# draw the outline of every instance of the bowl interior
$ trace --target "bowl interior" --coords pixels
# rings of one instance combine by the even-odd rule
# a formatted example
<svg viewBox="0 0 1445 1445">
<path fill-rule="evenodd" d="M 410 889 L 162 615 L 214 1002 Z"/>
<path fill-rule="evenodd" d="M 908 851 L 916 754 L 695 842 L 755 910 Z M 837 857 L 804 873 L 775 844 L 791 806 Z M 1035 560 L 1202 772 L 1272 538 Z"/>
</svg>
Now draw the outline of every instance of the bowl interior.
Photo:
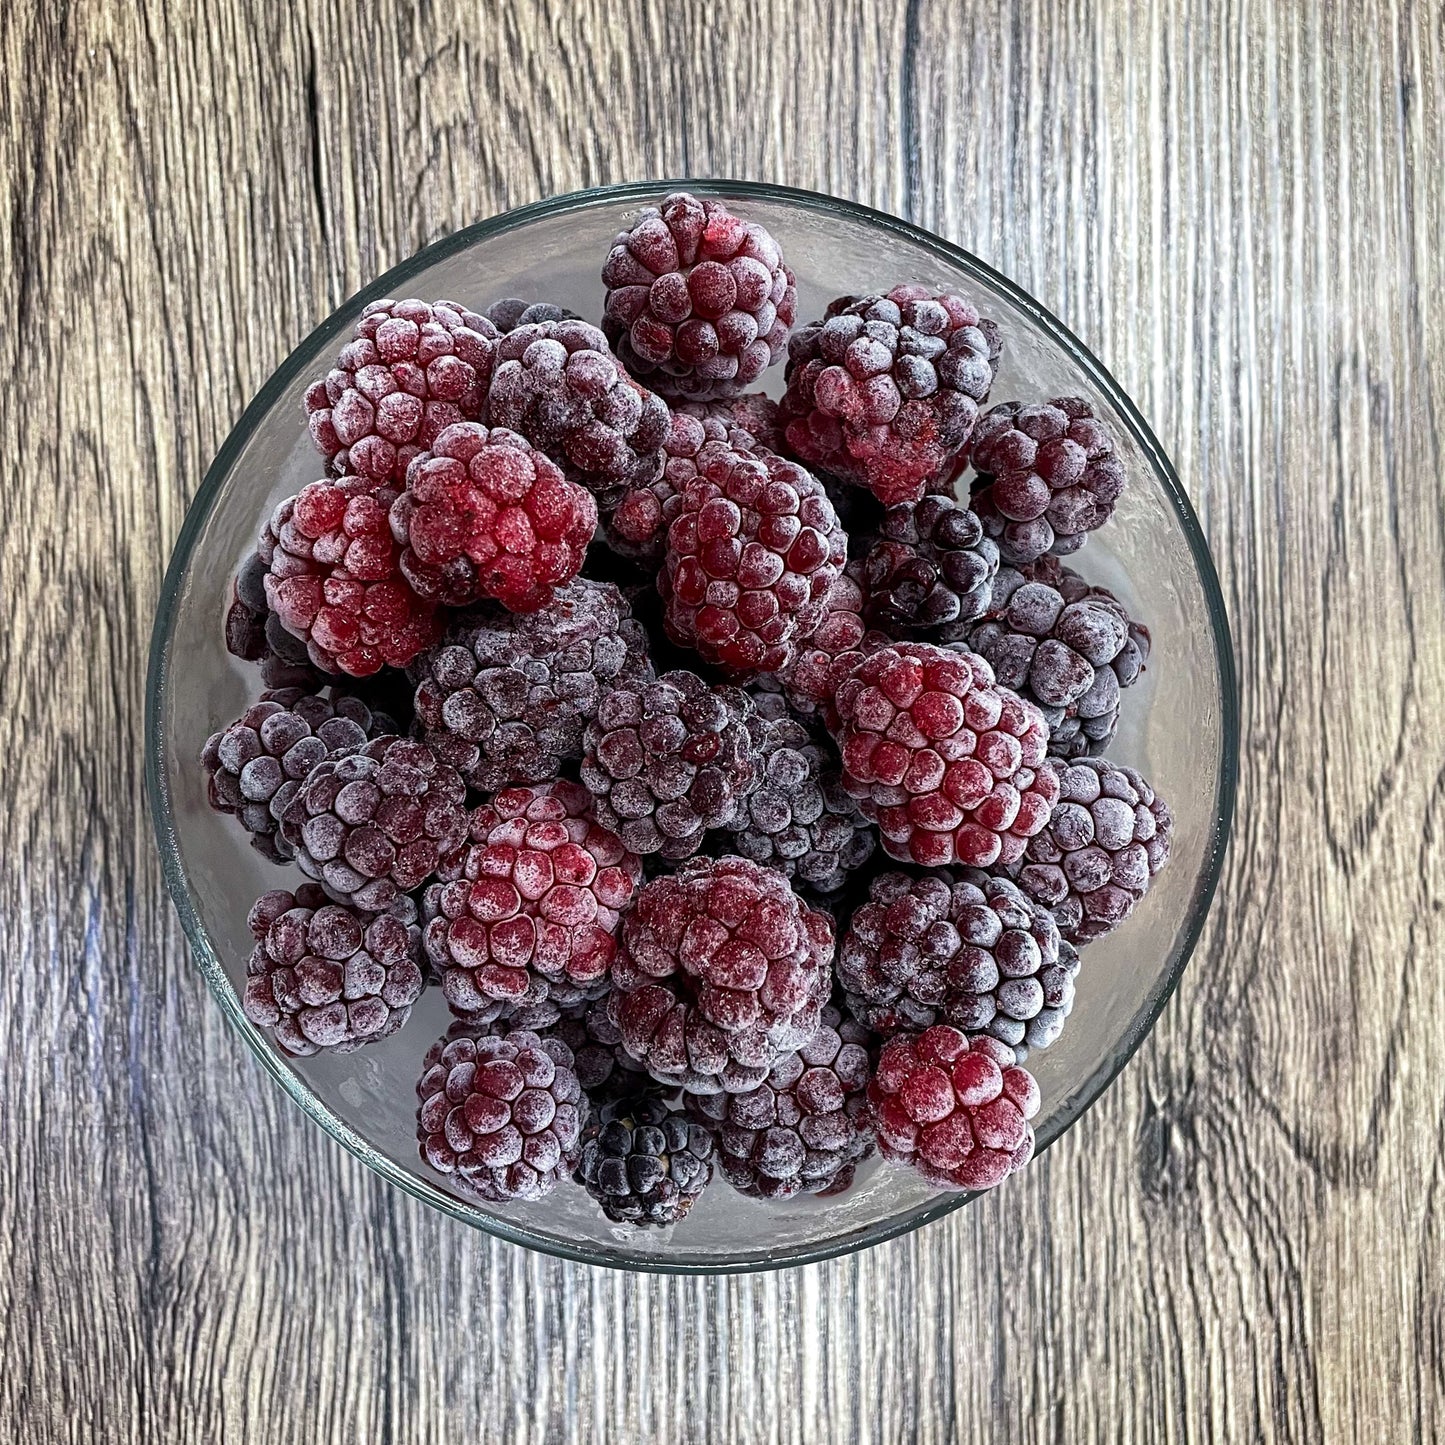
<svg viewBox="0 0 1445 1445">
<path fill-rule="evenodd" d="M 152 795 L 167 875 L 198 960 L 229 1017 L 274 1075 L 318 1122 L 396 1184 L 469 1222 L 530 1246 L 594 1262 L 645 1268 L 710 1270 L 764 1267 L 827 1257 L 917 1226 L 962 1202 L 875 1158 L 862 1166 L 856 1186 L 840 1197 L 765 1204 L 743 1199 L 718 1181 L 683 1223 L 669 1232 L 641 1232 L 609 1224 L 582 1190 L 568 1184 L 541 1202 L 484 1209 L 458 1197 L 416 1155 L 413 1089 L 424 1053 L 449 1022 L 439 991 L 430 989 L 404 1029 L 387 1041 L 346 1056 L 289 1060 L 245 1020 L 236 998 L 252 943 L 245 916 L 258 893 L 300 878 L 259 858 L 234 822 L 209 811 L 197 755 L 208 734 L 243 711 L 259 686 L 255 670 L 226 654 L 221 633 L 233 572 L 252 547 L 261 520 L 277 501 L 323 473 L 302 421 L 304 388 L 325 371 L 365 301 L 384 294 L 448 297 L 480 309 L 501 295 L 547 298 L 596 320 L 600 310 L 599 264 L 613 235 L 665 185 L 583 193 L 504 215 L 441 241 L 379 281 L 308 337 L 265 388 L 222 449 L 187 519 L 167 581 L 152 660 L 147 743 Z M 1195 942 L 1218 872 L 1232 800 L 1235 740 L 1233 680 L 1220 592 L 1196 522 L 1151 433 L 1105 372 L 1041 308 L 967 255 L 903 223 L 822 196 L 740 184 L 688 185 L 735 201 L 776 235 L 797 275 L 800 318 L 817 316 L 832 297 L 913 280 L 962 291 L 1000 324 L 1006 341 L 993 400 L 1083 394 L 1117 427 L 1131 479 L 1114 519 L 1070 562 L 1090 580 L 1111 587 L 1152 631 L 1153 661 L 1125 700 L 1121 730 L 1109 756 L 1139 767 L 1169 801 L 1177 818 L 1172 861 L 1126 926 L 1085 951 L 1073 1016 L 1057 1044 L 1029 1059 L 1045 1101 L 1035 1129 L 1043 1148 L 1091 1105 L 1147 1032 Z M 781 392 L 782 367 L 767 374 L 770 394 Z"/>
</svg>

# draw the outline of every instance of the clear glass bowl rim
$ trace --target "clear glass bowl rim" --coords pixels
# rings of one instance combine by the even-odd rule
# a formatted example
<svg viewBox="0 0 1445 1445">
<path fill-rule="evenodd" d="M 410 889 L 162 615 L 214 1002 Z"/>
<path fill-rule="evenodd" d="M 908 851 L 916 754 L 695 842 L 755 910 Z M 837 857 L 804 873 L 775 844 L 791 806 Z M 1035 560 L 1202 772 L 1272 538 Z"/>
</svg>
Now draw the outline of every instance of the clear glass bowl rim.
<svg viewBox="0 0 1445 1445">
<path fill-rule="evenodd" d="M 971 254 L 922 228 L 862 204 L 802 189 L 742 180 L 681 178 L 600 186 L 556 196 L 512 209 L 444 236 L 395 266 L 348 299 L 301 342 L 255 396 L 219 450 L 186 513 L 163 583 L 152 635 L 146 688 L 145 776 L 164 877 L 202 975 L 231 1025 L 264 1067 L 311 1120 L 390 1183 L 450 1216 L 516 1244 L 581 1263 L 659 1273 L 702 1274 L 751 1272 L 811 1263 L 865 1249 L 948 1215 L 975 1195 L 940 1195 L 906 1213 L 828 1240 L 771 1252 L 764 1247 L 717 1261 L 702 1255 L 660 1256 L 654 1260 L 610 1254 L 603 1246 L 572 1246 L 480 1211 L 409 1174 L 331 1112 L 289 1068 L 245 1014 L 200 916 L 178 847 L 165 771 L 166 744 L 160 721 L 169 683 L 169 645 L 178 600 L 196 543 L 239 454 L 320 343 L 339 342 L 367 302 L 406 293 L 408 282 L 426 267 L 478 241 L 516 229 L 540 218 L 603 204 L 648 204 L 672 190 L 773 201 L 797 208 L 838 214 L 882 232 L 898 233 L 1005 296 L 1068 355 L 1125 420 L 1180 523 L 1204 592 L 1220 682 L 1221 734 L 1217 803 L 1202 883 L 1187 918 L 1179 958 L 1132 1031 L 1066 1103 L 1052 1132 L 1037 1139 L 1040 1154 L 1082 1117 L 1128 1063 L 1172 995 L 1198 941 L 1219 881 L 1233 818 L 1238 766 L 1238 704 L 1235 661 L 1222 592 L 1210 552 L 1195 512 L 1164 450 L 1136 406 L 1098 359 L 1050 312 L 1004 276 Z"/>
</svg>

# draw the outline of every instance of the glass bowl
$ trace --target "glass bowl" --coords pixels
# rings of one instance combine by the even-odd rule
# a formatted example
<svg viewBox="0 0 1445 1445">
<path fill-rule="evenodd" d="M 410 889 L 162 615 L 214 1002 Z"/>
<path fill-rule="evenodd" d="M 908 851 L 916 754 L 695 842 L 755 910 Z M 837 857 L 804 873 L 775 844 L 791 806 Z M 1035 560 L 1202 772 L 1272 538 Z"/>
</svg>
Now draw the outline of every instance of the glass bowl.
<svg viewBox="0 0 1445 1445">
<path fill-rule="evenodd" d="M 1035 1124 L 1039 1149 L 1047 1148 L 1101 1095 L 1148 1033 L 1196 944 L 1217 881 L 1231 818 L 1237 759 L 1237 712 L 1232 654 L 1219 584 L 1198 521 L 1168 460 L 1142 417 L 1100 363 L 1039 304 L 965 251 L 900 220 L 836 198 L 761 184 L 688 181 L 602 188 L 543 201 L 471 226 L 424 249 L 355 296 L 304 340 L 262 389 L 225 442 L 186 517 L 167 573 L 154 630 L 147 690 L 147 780 L 165 875 L 200 968 L 227 1018 L 275 1079 L 316 1123 L 387 1179 L 437 1209 L 516 1243 L 593 1264 L 686 1272 L 736 1271 L 799 1264 L 865 1247 L 937 1219 L 964 1204 L 968 1196 L 937 1193 L 911 1172 L 871 1159 L 841 1197 L 768 1203 L 741 1198 L 719 1179 L 682 1223 L 668 1231 L 640 1231 L 609 1223 L 584 1191 L 569 1183 L 536 1203 L 485 1207 L 457 1196 L 417 1156 L 414 1088 L 424 1053 L 449 1022 L 439 989 L 429 989 L 399 1034 L 350 1055 L 289 1059 L 243 1015 L 238 995 L 252 943 L 245 917 L 256 895 L 300 877 L 262 860 L 233 820 L 209 811 L 198 753 L 209 732 L 240 714 L 259 687 L 255 669 L 228 656 L 221 631 L 232 577 L 274 503 L 324 474 L 303 422 L 303 392 L 326 371 L 366 302 L 385 296 L 452 297 L 479 310 L 501 295 L 547 298 L 596 320 L 601 305 L 600 264 L 613 237 L 640 208 L 678 186 L 736 203 L 778 239 L 797 276 L 800 319 L 818 316 L 831 298 L 914 280 L 961 291 L 1001 325 L 1006 340 L 993 399 L 1084 394 L 1119 432 L 1131 479 L 1114 517 L 1072 561 L 1090 580 L 1112 588 L 1153 633 L 1152 663 L 1124 702 L 1122 728 L 1109 756 L 1141 768 L 1172 806 L 1176 820 L 1172 860 L 1126 925 L 1085 952 L 1073 1017 L 1055 1045 L 1030 1057 L 1044 1100 Z M 765 378 L 773 396 L 782 390 L 781 365 Z"/>
</svg>

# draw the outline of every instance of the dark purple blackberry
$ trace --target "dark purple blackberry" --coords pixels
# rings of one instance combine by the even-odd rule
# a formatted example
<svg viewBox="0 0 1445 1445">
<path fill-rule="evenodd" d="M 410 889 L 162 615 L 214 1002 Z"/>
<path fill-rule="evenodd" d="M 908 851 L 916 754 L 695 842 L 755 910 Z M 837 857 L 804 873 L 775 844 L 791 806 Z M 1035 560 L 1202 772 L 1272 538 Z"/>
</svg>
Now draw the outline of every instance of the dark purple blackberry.
<svg viewBox="0 0 1445 1445">
<path fill-rule="evenodd" d="M 1166 803 L 1137 771 L 1099 758 L 1050 763 L 1059 781 L 1060 799 L 1045 829 L 1029 841 L 1018 875 L 1019 887 L 1032 899 L 1051 910 L 1063 937 L 1080 946 L 1109 934 L 1126 919 L 1169 858 L 1174 819 Z"/>
<path fill-rule="evenodd" d="M 508 334 L 521 326 L 566 320 L 581 320 L 576 313 L 552 303 L 526 300 L 521 298 L 502 298 L 492 304 L 484 314 L 500 334 Z"/>
<path fill-rule="evenodd" d="M 487 402 L 491 424 L 518 432 L 595 495 L 601 512 L 606 516 L 632 488 L 649 486 L 662 472 L 664 442 L 671 423 L 666 402 L 631 379 L 613 355 L 602 332 L 582 321 L 562 320 L 519 327 L 497 341 L 497 362 Z"/>
<path fill-rule="evenodd" d="M 759 781 L 760 767 L 756 744 L 746 725 L 753 705 L 739 688 L 711 686 L 691 672 L 673 671 L 658 678 L 619 685 L 606 695 L 585 731 L 581 779 L 592 792 L 597 819 L 617 834 L 629 850 L 640 855 L 657 854 L 674 862 L 697 853 L 707 829 L 729 827 Z"/>
<path fill-rule="evenodd" d="M 666 395 L 699 398 L 735 396 L 757 383 L 764 370 L 782 357 L 797 306 L 794 278 L 772 236 L 760 225 L 731 214 L 722 202 L 679 192 L 666 196 L 659 207 L 643 207 L 631 227 L 616 237 L 601 274 L 607 289 L 603 327 L 625 365 Z"/>
<path fill-rule="evenodd" d="M 911 285 L 896 287 L 885 296 L 841 296 L 828 305 L 824 319 L 801 328 L 791 342 L 786 391 L 780 405 L 788 447 L 802 461 L 869 488 L 885 506 L 916 500 L 951 476 L 977 422 L 980 403 L 988 396 L 1001 346 L 998 328 L 960 296 Z"/>
<path fill-rule="evenodd" d="M 289 689 L 270 692 L 227 727 L 211 735 L 202 749 L 201 762 L 208 775 L 208 801 L 214 810 L 236 816 L 251 836 L 252 845 L 271 861 L 281 862 L 292 857 L 292 849 L 279 832 L 279 818 L 314 767 L 339 750 L 359 747 L 373 737 L 395 729 L 393 720 L 383 715 L 376 715 L 358 698 L 347 693 L 302 693 Z"/>
<path fill-rule="evenodd" d="M 756 700 L 758 714 L 749 722 L 761 763 L 759 782 L 726 836 L 728 849 L 825 894 L 841 888 L 850 872 L 866 863 L 876 847 L 876 835 L 842 785 L 840 767 L 799 722 L 788 716 L 779 694 L 761 694 Z"/>
<path fill-rule="evenodd" d="M 248 964 L 243 1004 L 248 1019 L 259 1027 L 271 1028 L 285 1052 L 304 1057 L 325 1050 L 344 1053 L 390 1036 L 403 1026 L 424 985 L 415 903 L 404 895 L 389 912 L 374 914 L 330 902 L 316 884 L 302 884 L 294 894 L 280 889 L 263 894 L 251 908 L 247 923 L 257 942 Z"/>
<path fill-rule="evenodd" d="M 864 562 L 865 618 L 894 637 L 919 636 L 944 642 L 963 637 L 967 626 L 987 611 L 999 560 L 997 545 L 985 535 L 982 522 L 972 511 L 949 495 L 928 495 L 916 502 L 890 507 L 884 512 L 878 536 Z"/>
<path fill-rule="evenodd" d="M 780 874 L 733 855 L 719 859 L 694 858 L 672 875 L 655 878 L 643 888 L 623 921 L 622 944 L 613 965 L 609 1012 L 621 1031 L 623 1045 L 660 1083 L 697 1093 L 744 1092 L 756 1087 L 783 1055 L 799 1048 L 813 1035 L 829 989 L 834 938 L 831 920 L 803 904 Z"/>
<path fill-rule="evenodd" d="M 977 476 L 973 483 L 973 503 L 989 533 L 997 539 L 1004 562 L 1022 567 L 1049 553 L 1064 556 L 1077 550 L 1090 533 L 1109 519 L 1125 484 L 1126 474 L 1111 428 L 1097 417 L 1088 402 L 1076 397 L 1060 397 L 1034 406 L 1008 401 L 992 408 L 979 423 L 969 456 Z"/>
<path fill-rule="evenodd" d="M 428 880 L 465 839 L 468 821 L 465 784 L 455 769 L 442 762 L 425 742 L 385 735 L 315 766 L 281 813 L 281 830 L 303 872 L 320 882 L 332 898 L 377 912 L 390 907 L 400 893 L 409 893 Z"/>
<path fill-rule="evenodd" d="M 455 618 L 443 643 L 414 664 L 416 713 L 424 738 L 476 789 L 489 793 L 512 783 L 538 783 L 557 776 L 564 762 L 582 757 L 583 732 L 611 687 L 640 681 L 647 673 L 647 640 L 616 585 L 579 578 L 557 591 L 551 607 L 527 614 L 475 612 Z"/>
<path fill-rule="evenodd" d="M 575 1167 L 587 1107 L 568 1048 L 558 1039 L 520 1030 L 504 1034 L 456 1025 L 430 1048 L 418 1086 L 418 1134 L 422 1159 L 440 1173 L 452 1177 L 461 1188 L 488 1202 L 541 1199 Z"/>
<path fill-rule="evenodd" d="M 254 550 L 239 570 L 233 582 L 232 601 L 225 618 L 224 633 L 227 650 L 234 656 L 246 661 L 260 661 L 267 653 L 265 627 L 268 611 L 264 587 L 266 565 Z"/>
<path fill-rule="evenodd" d="M 669 1109 L 657 1094 L 639 1094 L 603 1105 L 584 1132 L 579 1163 L 574 1178 L 595 1198 L 608 1218 L 619 1223 L 668 1226 L 684 1218 L 711 1179 L 715 1145 L 711 1129 Z"/>
<path fill-rule="evenodd" d="M 994 667 L 998 682 L 1038 705 L 1050 727 L 1050 753 L 1063 757 L 1102 752 L 1117 732 L 1121 689 L 1135 683 L 1149 654 L 1149 631 L 1132 620 L 1123 605 L 1108 590 L 1091 586 L 1069 568 L 1045 568 L 1036 564 L 1026 575 L 1013 568 L 1002 568 L 995 582 L 988 618 L 969 630 L 965 643 Z"/>
<path fill-rule="evenodd" d="M 685 1095 L 687 1111 L 716 1132 L 719 1164 L 727 1181 L 742 1194 L 767 1199 L 785 1199 L 801 1193 L 837 1195 L 851 1186 L 855 1165 L 873 1151 L 875 1137 L 867 1110 L 866 1091 L 870 1075 L 866 1031 L 829 1008 L 813 1037 L 802 1048 L 778 1061 L 762 1085 L 746 1094 Z"/>
<path fill-rule="evenodd" d="M 967 868 L 954 876 L 943 869 L 918 878 L 891 871 L 872 880 L 869 900 L 855 911 L 840 945 L 837 972 L 853 1017 L 884 1035 L 946 1022 L 970 1034 L 986 1033 L 1015 1048 L 1044 1047 L 1056 1037 L 1071 1006 L 1077 957 L 1071 947 L 1064 952 L 1053 916 L 1007 879 Z"/>
<path fill-rule="evenodd" d="M 573 1050 L 578 1079 L 594 1104 L 604 1104 L 627 1094 L 635 1094 L 647 1078 L 646 1069 L 622 1047 L 620 1030 L 609 1016 L 607 997 L 602 997 L 569 1010 L 549 1029 Z"/>
</svg>

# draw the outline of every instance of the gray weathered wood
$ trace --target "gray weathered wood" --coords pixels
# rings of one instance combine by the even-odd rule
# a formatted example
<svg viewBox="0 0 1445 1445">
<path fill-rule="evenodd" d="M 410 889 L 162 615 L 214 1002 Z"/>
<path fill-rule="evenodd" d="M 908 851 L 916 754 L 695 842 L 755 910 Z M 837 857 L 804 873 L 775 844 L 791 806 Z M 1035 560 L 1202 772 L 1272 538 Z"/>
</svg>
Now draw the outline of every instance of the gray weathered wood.
<svg viewBox="0 0 1445 1445">
<path fill-rule="evenodd" d="M 1439 394 L 1444 376 L 1445 43 L 1439 7 L 1404 1 L 1195 0 L 737 3 L 276 4 L 15 0 L 0 8 L 0 510 L 0 858 L 0 1430 L 17 1442 L 685 1441 L 1431 1440 L 1445 1433 L 1445 1005 L 1442 999 L 1445 655 Z M 1068 320 L 1138 399 L 1178 464 L 1215 545 L 1243 665 L 1244 759 L 1237 838 L 1206 942 L 1152 1039 L 1094 1112 L 1021 1181 L 925 1233 L 825 1267 L 716 1282 L 634 1278 L 554 1263 L 462 1230 L 381 1184 L 288 1106 L 224 1027 L 193 969 L 162 887 L 141 795 L 141 696 L 145 647 L 164 560 L 205 465 L 250 396 L 309 327 L 373 275 L 447 230 L 504 207 L 594 182 L 686 172 L 775 179 L 861 199 L 935 227 L 998 265 Z"/>
</svg>

